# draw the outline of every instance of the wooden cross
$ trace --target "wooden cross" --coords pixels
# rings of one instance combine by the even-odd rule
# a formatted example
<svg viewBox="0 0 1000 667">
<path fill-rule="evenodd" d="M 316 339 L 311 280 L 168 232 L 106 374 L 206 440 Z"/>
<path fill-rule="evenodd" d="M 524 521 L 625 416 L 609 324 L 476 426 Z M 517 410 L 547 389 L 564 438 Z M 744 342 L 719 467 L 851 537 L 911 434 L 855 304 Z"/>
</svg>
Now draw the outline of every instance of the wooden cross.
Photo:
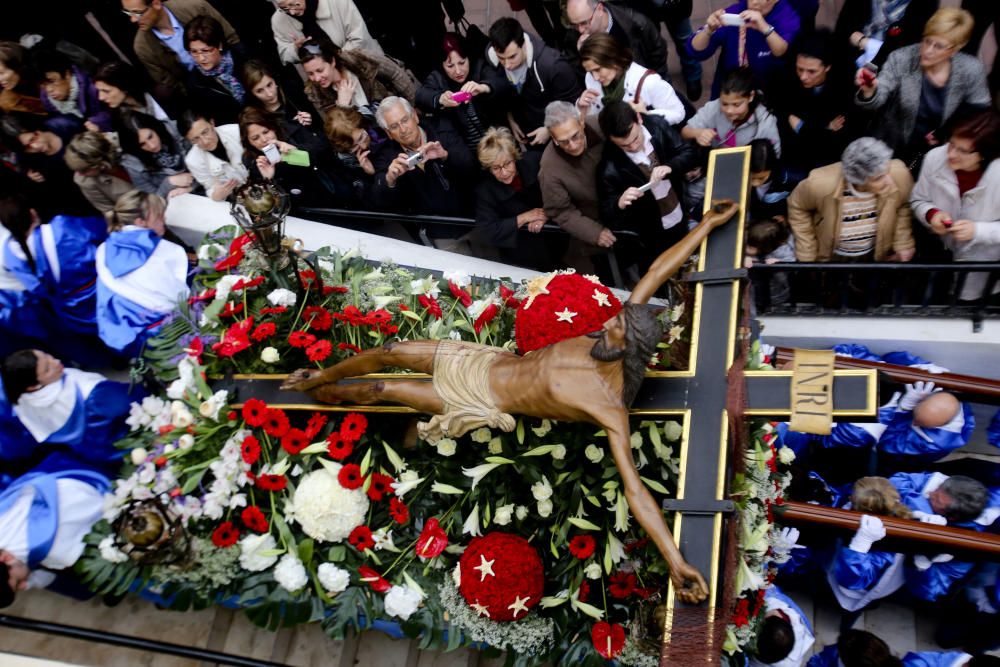
<svg viewBox="0 0 1000 667">
<path fill-rule="evenodd" d="M 630 411 L 635 416 L 681 418 L 684 425 L 680 449 L 680 471 L 676 498 L 666 503 L 666 509 L 675 511 L 672 531 L 687 561 L 705 575 L 711 593 L 705 605 L 709 610 L 720 604 L 720 567 L 723 551 L 724 519 L 735 507 L 727 498 L 728 472 L 731 466 L 727 407 L 727 374 L 734 361 L 742 284 L 747 275 L 743 267 L 744 225 L 748 203 L 749 147 L 713 151 L 709 160 L 706 200 L 731 199 L 742 203 L 739 219 L 714 230 L 700 248 L 697 272 L 688 278 L 695 286 L 691 331 L 691 353 L 688 371 L 649 372 Z M 241 397 L 257 396 L 273 408 L 386 413 L 414 413 L 411 407 L 389 405 L 359 406 L 316 404 L 308 395 L 278 391 L 283 377 L 242 375 L 234 377 Z M 745 372 L 747 407 L 743 414 L 785 420 L 791 416 L 792 371 L 754 372 Z M 834 418 L 873 419 L 877 413 L 875 370 L 836 370 L 832 388 Z M 667 592 L 666 639 L 669 635 L 675 598 L 672 585 Z M 390 373 L 358 377 L 363 380 L 399 377 Z M 430 377 L 408 374 L 407 379 Z"/>
</svg>

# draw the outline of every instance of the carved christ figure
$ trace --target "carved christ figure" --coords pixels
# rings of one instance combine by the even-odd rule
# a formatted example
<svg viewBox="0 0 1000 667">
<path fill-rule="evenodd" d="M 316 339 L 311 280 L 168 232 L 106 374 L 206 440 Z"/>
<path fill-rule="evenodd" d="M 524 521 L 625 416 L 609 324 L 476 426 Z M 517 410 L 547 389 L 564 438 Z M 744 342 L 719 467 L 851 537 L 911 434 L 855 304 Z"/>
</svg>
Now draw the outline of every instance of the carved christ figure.
<svg viewBox="0 0 1000 667">
<path fill-rule="evenodd" d="M 420 435 L 432 443 L 443 436 L 456 437 L 483 425 L 511 432 L 515 425 L 514 414 L 571 422 L 584 420 L 604 428 L 632 512 L 667 562 L 678 597 L 687 604 L 705 600 L 709 592 L 701 574 L 683 559 L 655 500 L 641 480 L 634 463 L 630 443 L 629 408 L 644 377 L 646 366 L 663 334 L 662 326 L 646 303 L 665 281 L 675 275 L 711 230 L 727 222 L 739 208 L 732 201 L 717 204 L 686 237 L 660 255 L 634 289 L 623 309 L 597 332 L 561 341 L 523 356 L 499 348 L 450 340 L 429 340 L 394 342 L 366 351 L 323 370 L 302 369 L 290 375 L 281 388 L 308 393 L 316 401 L 329 403 L 350 402 L 364 405 L 389 401 L 433 415 L 429 422 L 420 425 Z M 338 383 L 343 379 L 377 372 L 390 366 L 433 375 L 433 382 L 402 379 Z"/>
</svg>

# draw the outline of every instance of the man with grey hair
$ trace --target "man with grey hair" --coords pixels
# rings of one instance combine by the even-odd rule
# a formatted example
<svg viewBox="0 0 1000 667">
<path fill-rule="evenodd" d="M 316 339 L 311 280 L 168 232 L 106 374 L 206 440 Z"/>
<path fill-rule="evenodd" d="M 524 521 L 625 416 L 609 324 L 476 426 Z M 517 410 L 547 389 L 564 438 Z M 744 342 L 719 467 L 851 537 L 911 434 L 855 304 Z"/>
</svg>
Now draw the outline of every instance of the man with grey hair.
<svg viewBox="0 0 1000 667">
<path fill-rule="evenodd" d="M 589 245 L 610 248 L 615 244 L 615 235 L 599 222 L 599 203 L 596 184 L 597 169 L 604 149 L 604 139 L 597 125 L 596 116 L 585 121 L 574 104 L 563 101 L 556 101 L 546 105 L 544 123 L 553 141 L 544 150 L 541 160 L 539 177 L 545 213 L 571 235 Z"/>
<path fill-rule="evenodd" d="M 849 144 L 844 151 L 840 162 L 813 170 L 794 190 L 788 201 L 788 220 L 795 237 L 796 259 L 803 262 L 821 262 L 910 261 L 914 255 L 915 245 L 912 235 L 909 196 L 914 182 L 903 161 L 892 159 L 892 150 L 880 140 L 865 136 Z"/>
<path fill-rule="evenodd" d="M 371 158 L 374 171 L 373 199 L 384 208 L 395 212 L 447 216 L 467 216 L 471 214 L 469 195 L 471 188 L 470 177 L 478 172 L 474 158 L 461 137 L 445 118 L 419 118 L 408 100 L 392 95 L 382 101 L 376 113 L 376 121 L 386 132 L 389 139 L 376 148 Z M 448 238 L 449 230 L 433 228 L 431 237 Z M 451 234 L 460 235 L 466 231 L 456 227 Z"/>
</svg>

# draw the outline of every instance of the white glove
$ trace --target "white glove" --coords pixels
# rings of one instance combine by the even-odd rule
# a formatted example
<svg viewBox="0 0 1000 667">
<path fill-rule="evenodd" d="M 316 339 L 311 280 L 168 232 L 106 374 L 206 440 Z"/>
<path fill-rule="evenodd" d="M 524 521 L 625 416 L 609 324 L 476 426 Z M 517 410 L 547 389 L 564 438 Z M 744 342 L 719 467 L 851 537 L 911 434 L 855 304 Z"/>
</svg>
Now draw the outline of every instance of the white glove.
<svg viewBox="0 0 1000 667">
<path fill-rule="evenodd" d="M 924 399 L 942 389 L 935 389 L 935 383 L 919 381 L 912 384 L 907 384 L 905 393 L 900 400 L 898 405 L 900 410 L 907 411 L 911 411 Z"/>
<path fill-rule="evenodd" d="M 765 343 L 761 343 L 760 347 L 760 351 L 762 358 L 773 358 L 774 354 L 776 350 L 775 346 Z"/>
<path fill-rule="evenodd" d="M 917 520 L 923 523 L 927 523 L 935 525 L 943 526 L 947 525 L 947 519 L 941 515 L 925 513 L 921 511 L 913 511 L 911 515 L 912 519 Z"/>
<path fill-rule="evenodd" d="M 925 571 L 930 568 L 932 564 L 948 562 L 953 560 L 954 556 L 950 554 L 940 554 L 930 558 L 923 555 L 916 555 L 913 560 L 915 567 L 921 571 Z"/>
<path fill-rule="evenodd" d="M 773 540 L 775 549 L 788 552 L 794 549 L 801 549 L 806 547 L 797 544 L 801 532 L 797 528 L 791 527 L 786 527 L 777 532 Z"/>
<path fill-rule="evenodd" d="M 942 367 L 933 363 L 926 363 L 924 364 L 915 364 L 910 367 L 914 368 L 921 369 L 933 374 L 947 373 L 951 371 L 944 367 Z"/>
<path fill-rule="evenodd" d="M 849 545 L 850 549 L 859 553 L 868 553 L 874 543 L 880 540 L 886 536 L 886 531 L 883 522 L 878 517 L 870 515 L 862 515 L 859 527 Z"/>
</svg>

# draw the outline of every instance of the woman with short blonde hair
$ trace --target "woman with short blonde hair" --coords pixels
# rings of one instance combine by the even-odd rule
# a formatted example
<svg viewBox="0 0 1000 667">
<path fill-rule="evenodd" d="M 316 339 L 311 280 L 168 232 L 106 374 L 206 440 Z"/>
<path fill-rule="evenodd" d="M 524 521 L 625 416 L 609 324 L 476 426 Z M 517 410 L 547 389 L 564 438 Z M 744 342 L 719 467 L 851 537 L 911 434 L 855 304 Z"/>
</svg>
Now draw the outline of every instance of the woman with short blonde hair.
<svg viewBox="0 0 1000 667">
<path fill-rule="evenodd" d="M 509 161 L 516 161 L 521 157 L 522 152 L 515 140 L 513 134 L 507 127 L 491 127 L 484 135 L 477 146 L 477 157 L 482 167 L 488 170 L 496 164 Z"/>
<path fill-rule="evenodd" d="M 960 50 L 969 42 L 974 26 L 974 19 L 968 11 L 954 7 L 942 7 L 926 22 L 922 37 L 938 37 L 956 46 Z"/>
<path fill-rule="evenodd" d="M 118 163 L 117 149 L 102 132 L 88 131 L 77 135 L 69 143 L 64 154 L 64 162 L 74 173 L 74 181 L 88 201 L 104 216 L 112 209 L 119 196 L 131 190 L 133 186 L 127 173 Z"/>
<path fill-rule="evenodd" d="M 164 216 L 167 202 L 159 195 L 137 190 L 131 190 L 118 198 L 112 210 L 108 212 L 107 217 L 110 232 L 120 231 L 129 225 L 150 229 L 162 237 L 165 231 Z"/>
</svg>

